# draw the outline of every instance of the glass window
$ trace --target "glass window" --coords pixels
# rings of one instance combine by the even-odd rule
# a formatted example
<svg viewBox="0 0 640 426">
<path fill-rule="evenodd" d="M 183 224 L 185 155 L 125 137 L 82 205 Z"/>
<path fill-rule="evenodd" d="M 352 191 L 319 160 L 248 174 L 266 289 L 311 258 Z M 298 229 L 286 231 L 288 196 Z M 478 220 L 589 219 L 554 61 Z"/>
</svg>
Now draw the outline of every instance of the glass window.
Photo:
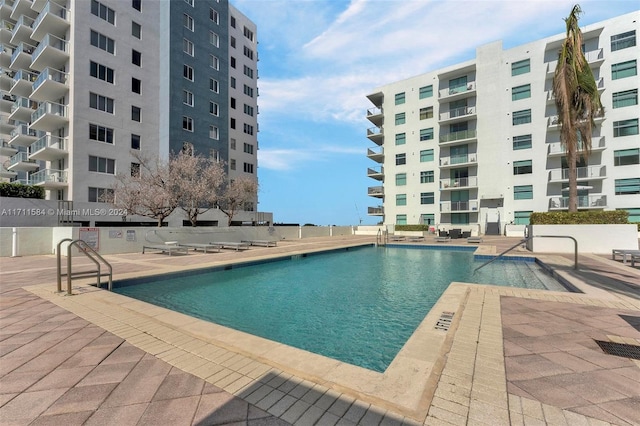
<svg viewBox="0 0 640 426">
<path fill-rule="evenodd" d="M 214 115 L 215 116 L 219 116 L 219 104 L 216 103 L 212 101 L 210 101 L 210 114 Z"/>
<path fill-rule="evenodd" d="M 185 13 L 184 15 L 183 13 L 183 26 L 189 30 L 193 32 L 194 30 L 194 22 L 193 18 L 189 15 Z"/>
<path fill-rule="evenodd" d="M 614 166 L 620 166 L 640 164 L 640 148 L 633 149 L 629 149 L 621 150 L 614 151 Z"/>
<path fill-rule="evenodd" d="M 407 223 L 407 218 L 406 214 L 400 214 L 396 215 L 396 224 L 399 225 L 406 225 Z"/>
<path fill-rule="evenodd" d="M 219 130 L 217 126 L 210 126 L 209 129 L 209 138 L 211 139 L 218 140 L 219 138 Z"/>
<path fill-rule="evenodd" d="M 194 100 L 193 93 L 189 91 L 185 90 L 183 90 L 183 103 L 189 106 L 193 107 L 194 105 Z"/>
<path fill-rule="evenodd" d="M 632 135 L 639 135 L 639 119 L 635 119 L 617 121 L 613 123 L 614 137 L 620 137 Z"/>
<path fill-rule="evenodd" d="M 524 74 L 530 72 L 530 59 L 526 59 L 521 61 L 513 62 L 511 65 L 511 70 L 512 76 L 514 76 Z"/>
<path fill-rule="evenodd" d="M 627 32 L 611 36 L 611 51 L 615 51 L 631 47 L 636 46 L 636 30 Z"/>
<path fill-rule="evenodd" d="M 526 109 L 528 110 L 515 111 L 513 114 L 512 119 L 512 123 L 514 126 L 529 123 L 531 122 L 531 109 Z"/>
<path fill-rule="evenodd" d="M 93 30 L 91 30 L 90 35 L 90 39 L 91 45 L 112 54 L 115 54 L 115 41 L 112 39 L 104 35 Z"/>
<path fill-rule="evenodd" d="M 632 178 L 628 179 L 615 179 L 615 195 L 621 195 L 640 194 L 640 178 Z"/>
<path fill-rule="evenodd" d="M 523 161 L 515 161 L 513 164 L 513 173 L 514 175 L 525 174 L 531 174 L 532 172 L 532 160 L 525 160 Z"/>
<path fill-rule="evenodd" d="M 433 107 L 431 106 L 427 107 L 425 107 L 420 109 L 420 120 L 429 119 L 429 118 L 433 118 Z"/>
<path fill-rule="evenodd" d="M 421 99 L 428 98 L 433 96 L 433 85 L 428 85 L 430 86 L 426 86 L 420 87 L 419 92 L 419 99 Z"/>
<path fill-rule="evenodd" d="M 91 13 L 110 23 L 111 24 L 115 25 L 115 11 L 103 4 L 95 0 L 91 0 Z"/>
<path fill-rule="evenodd" d="M 137 122 L 141 122 L 141 108 L 136 106 L 132 106 L 131 109 L 131 118 L 132 120 Z"/>
<path fill-rule="evenodd" d="M 514 87 L 512 89 L 512 101 L 514 101 L 531 97 L 531 92 L 530 83 L 525 85 Z"/>
<path fill-rule="evenodd" d="M 210 8 L 209 15 L 210 20 L 216 24 L 219 24 L 219 15 L 217 11 L 212 8 Z"/>
<path fill-rule="evenodd" d="M 113 144 L 113 129 L 102 126 L 94 124 L 89 123 L 89 139 L 92 140 L 106 143 Z"/>
<path fill-rule="evenodd" d="M 92 61 L 90 61 L 90 76 L 94 77 L 112 84 L 114 83 L 114 70 L 110 68 Z"/>
<path fill-rule="evenodd" d="M 629 90 L 620 92 L 613 93 L 612 100 L 613 108 L 619 108 L 628 106 L 637 105 L 638 103 L 638 89 Z"/>
<path fill-rule="evenodd" d="M 192 81 L 194 80 L 194 74 L 193 69 L 192 67 L 185 64 L 184 66 L 183 64 L 183 76 L 184 78 L 189 80 Z"/>
<path fill-rule="evenodd" d="M 420 129 L 420 141 L 431 140 L 434 138 L 434 129 L 432 128 L 427 128 L 425 129 Z"/>
<path fill-rule="evenodd" d="M 397 165 L 402 165 L 406 164 L 406 153 L 402 153 L 400 154 L 396 154 L 395 159 L 396 166 Z"/>
<path fill-rule="evenodd" d="M 193 120 L 192 118 L 187 116 L 183 116 L 183 122 L 182 127 L 183 129 L 188 131 L 193 132 Z"/>
<path fill-rule="evenodd" d="M 406 114 L 404 113 L 397 113 L 395 116 L 395 124 L 398 125 L 405 124 L 406 120 Z"/>
<path fill-rule="evenodd" d="M 183 51 L 189 55 L 192 56 L 194 56 L 194 47 L 193 43 L 189 40 L 185 38 L 183 40 Z"/>
<path fill-rule="evenodd" d="M 514 214 L 514 224 L 517 225 L 529 225 L 530 216 L 533 211 L 515 211 Z"/>
<path fill-rule="evenodd" d="M 132 83 L 132 89 L 131 89 L 133 93 L 141 94 L 141 80 L 136 78 L 131 77 L 133 78 L 131 79 Z"/>
<path fill-rule="evenodd" d="M 109 202 L 113 197 L 114 193 L 113 189 L 107 188 L 88 187 L 88 202 Z"/>
<path fill-rule="evenodd" d="M 114 100 L 110 98 L 100 95 L 94 93 L 90 93 L 90 108 L 96 109 L 105 112 L 113 114 L 114 110 Z"/>
<path fill-rule="evenodd" d="M 434 204 L 434 192 L 424 192 L 426 193 L 421 193 L 421 204 Z"/>
<path fill-rule="evenodd" d="M 421 217 L 422 224 L 430 225 L 435 224 L 435 215 L 433 214 L 422 214 Z"/>
<path fill-rule="evenodd" d="M 132 36 L 133 36 L 138 39 L 141 39 L 141 25 L 134 21 L 132 21 Z"/>
<path fill-rule="evenodd" d="M 531 199 L 533 199 L 533 186 L 531 185 L 524 185 L 522 186 L 514 186 L 514 200 Z"/>
<path fill-rule="evenodd" d="M 218 34 L 212 31 L 210 31 L 209 34 L 209 43 L 216 47 L 219 47 L 219 38 Z"/>
<path fill-rule="evenodd" d="M 110 174 L 115 174 L 115 160 L 101 157 L 93 156 L 89 156 L 89 171 Z"/>
<path fill-rule="evenodd" d="M 244 123 L 243 126 L 243 133 L 251 135 L 255 134 L 254 133 L 254 126 Z"/>
<path fill-rule="evenodd" d="M 403 93 L 399 93 L 395 94 L 395 105 L 405 104 L 405 92 L 401 92 Z"/>
<path fill-rule="evenodd" d="M 400 173 L 396 174 L 396 186 L 402 186 L 406 185 L 406 173 Z"/>
<path fill-rule="evenodd" d="M 400 133 L 395 135 L 395 145 L 402 145 L 406 143 L 406 133 Z"/>
<path fill-rule="evenodd" d="M 468 225 L 469 223 L 469 213 L 451 213 L 451 224 Z"/>
<path fill-rule="evenodd" d="M 612 80 L 620 79 L 637 75 L 637 60 L 632 60 L 621 63 L 616 64 L 612 64 Z"/>
<path fill-rule="evenodd" d="M 524 135 L 514 136 L 513 139 L 513 150 L 517 150 L 526 149 L 532 148 L 532 136 L 533 135 L 529 134 L 528 135 Z"/>
<path fill-rule="evenodd" d="M 132 64 L 139 66 L 141 66 L 141 52 L 140 52 L 136 50 L 132 49 Z"/>
<path fill-rule="evenodd" d="M 132 134 L 131 135 L 131 149 L 138 150 L 142 149 L 141 148 L 141 139 L 140 135 Z"/>
<path fill-rule="evenodd" d="M 420 162 L 427 162 L 434 161 L 434 151 L 433 149 L 430 149 L 426 150 L 421 150 L 420 153 Z"/>
<path fill-rule="evenodd" d="M 640 208 L 624 208 L 622 209 L 615 209 L 618 210 L 626 210 L 628 213 L 628 221 L 629 223 L 640 222 Z"/>
<path fill-rule="evenodd" d="M 216 93 L 219 93 L 219 85 L 218 81 L 212 78 L 210 78 L 210 81 L 209 86 L 210 90 Z"/>
<path fill-rule="evenodd" d="M 449 93 L 450 95 L 467 91 L 469 89 L 467 85 L 467 76 L 462 76 L 457 78 L 451 79 L 449 81 Z"/>
<path fill-rule="evenodd" d="M 420 183 L 433 183 L 434 181 L 434 171 L 421 171 L 420 174 Z"/>
<path fill-rule="evenodd" d="M 137 10 L 140 11 L 141 11 L 141 4 L 142 0 L 132 0 L 132 7 Z"/>
<path fill-rule="evenodd" d="M 406 194 L 396 194 L 396 205 L 399 206 L 405 206 L 407 203 L 407 198 Z"/>
</svg>

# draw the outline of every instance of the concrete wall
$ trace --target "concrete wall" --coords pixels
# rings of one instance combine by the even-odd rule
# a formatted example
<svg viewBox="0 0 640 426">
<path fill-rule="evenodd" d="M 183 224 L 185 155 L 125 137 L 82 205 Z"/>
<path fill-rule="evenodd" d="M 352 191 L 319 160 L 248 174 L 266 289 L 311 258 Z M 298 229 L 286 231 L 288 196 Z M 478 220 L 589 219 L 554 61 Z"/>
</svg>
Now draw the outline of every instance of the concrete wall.
<svg viewBox="0 0 640 426">
<path fill-rule="evenodd" d="M 537 236 L 543 235 L 571 236 L 577 240 L 579 253 L 611 254 L 611 249 L 623 249 L 638 250 L 638 232 L 635 224 L 609 224 L 607 225 L 529 225 L 529 235 Z M 535 253 L 545 252 L 550 253 L 574 253 L 574 242 L 568 238 L 534 238 L 527 243 L 527 248 Z"/>
</svg>

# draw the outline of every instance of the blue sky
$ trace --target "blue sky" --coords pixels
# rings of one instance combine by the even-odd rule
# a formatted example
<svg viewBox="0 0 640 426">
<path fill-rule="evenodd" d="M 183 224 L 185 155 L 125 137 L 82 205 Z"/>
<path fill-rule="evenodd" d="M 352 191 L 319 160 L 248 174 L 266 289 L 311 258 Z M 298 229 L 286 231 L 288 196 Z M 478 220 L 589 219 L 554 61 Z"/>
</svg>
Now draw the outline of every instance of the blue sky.
<svg viewBox="0 0 640 426">
<path fill-rule="evenodd" d="M 415 0 L 231 0 L 235 6 L 257 24 L 259 47 L 259 128 L 258 175 L 260 183 L 259 211 L 273 212 L 275 222 L 326 225 L 376 224 L 379 218 L 367 215 L 367 208 L 380 205 L 380 200 L 367 196 L 367 188 L 380 183 L 365 176 L 367 168 L 377 164 L 366 157 L 366 149 L 375 145 L 366 138 L 366 129 L 372 125 L 365 118 L 366 109 L 372 106 L 365 96 L 379 86 L 473 58 L 476 46 L 501 39 L 505 49 L 564 32 L 564 20 L 576 1 L 554 0 L 517 1 L 511 0 L 440 1 Z M 595 0 L 579 2 L 584 12 L 579 22 L 582 26 L 640 9 L 637 0 Z"/>
</svg>

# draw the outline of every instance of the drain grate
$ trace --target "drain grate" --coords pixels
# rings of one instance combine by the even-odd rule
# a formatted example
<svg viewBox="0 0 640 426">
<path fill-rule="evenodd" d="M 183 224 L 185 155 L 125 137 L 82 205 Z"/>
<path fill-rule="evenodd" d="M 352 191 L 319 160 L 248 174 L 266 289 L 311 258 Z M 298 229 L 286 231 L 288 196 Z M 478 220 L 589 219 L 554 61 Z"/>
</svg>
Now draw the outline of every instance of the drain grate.
<svg viewBox="0 0 640 426">
<path fill-rule="evenodd" d="M 640 346 L 634 345 L 626 344 L 604 341 L 595 340 L 604 353 L 611 355 L 627 358 L 631 358 L 633 359 L 640 360 Z"/>
<path fill-rule="evenodd" d="M 454 312 L 449 312 L 445 311 L 441 313 L 441 315 L 434 328 L 437 330 L 446 331 L 448 331 L 452 321 L 454 314 Z"/>
</svg>

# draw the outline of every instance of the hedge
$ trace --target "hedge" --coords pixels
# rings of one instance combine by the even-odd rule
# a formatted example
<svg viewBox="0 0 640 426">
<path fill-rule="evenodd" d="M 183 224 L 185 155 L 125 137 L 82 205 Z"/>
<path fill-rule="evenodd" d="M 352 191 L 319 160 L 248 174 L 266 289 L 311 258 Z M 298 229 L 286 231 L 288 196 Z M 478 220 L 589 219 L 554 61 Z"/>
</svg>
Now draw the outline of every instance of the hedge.
<svg viewBox="0 0 640 426">
<path fill-rule="evenodd" d="M 628 213 L 626 210 L 604 211 L 597 211 L 562 212 L 535 212 L 530 215 L 530 225 L 543 224 L 628 224 Z"/>
<path fill-rule="evenodd" d="M 28 198 L 37 199 L 45 199 L 45 191 L 43 187 L 38 186 L 26 185 L 19 183 L 14 183 L 0 182 L 0 197 Z"/>
<path fill-rule="evenodd" d="M 415 224 L 413 225 L 395 225 L 395 231 L 429 231 L 429 226 L 431 225 L 419 224 Z"/>
</svg>

